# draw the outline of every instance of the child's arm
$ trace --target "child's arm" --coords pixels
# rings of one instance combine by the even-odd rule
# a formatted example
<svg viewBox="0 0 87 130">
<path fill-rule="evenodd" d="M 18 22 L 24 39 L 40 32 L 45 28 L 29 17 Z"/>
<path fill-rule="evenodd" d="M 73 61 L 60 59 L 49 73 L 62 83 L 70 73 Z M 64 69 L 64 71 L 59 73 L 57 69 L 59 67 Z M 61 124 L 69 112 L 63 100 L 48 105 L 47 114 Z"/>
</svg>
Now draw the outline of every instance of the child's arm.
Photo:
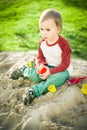
<svg viewBox="0 0 87 130">
<path fill-rule="evenodd" d="M 44 64 L 42 65 L 47 65 L 47 63 L 44 56 L 42 51 L 40 47 L 41 46 L 39 46 L 37 58 L 37 61 L 38 65 Z"/>
<path fill-rule="evenodd" d="M 50 68 L 50 73 L 53 74 L 59 72 L 61 72 L 65 70 L 69 67 L 70 63 L 71 55 L 71 49 L 67 41 L 66 41 L 64 42 L 63 42 L 59 44 L 62 51 L 62 61 L 60 65 L 59 65 L 54 68 Z"/>
</svg>

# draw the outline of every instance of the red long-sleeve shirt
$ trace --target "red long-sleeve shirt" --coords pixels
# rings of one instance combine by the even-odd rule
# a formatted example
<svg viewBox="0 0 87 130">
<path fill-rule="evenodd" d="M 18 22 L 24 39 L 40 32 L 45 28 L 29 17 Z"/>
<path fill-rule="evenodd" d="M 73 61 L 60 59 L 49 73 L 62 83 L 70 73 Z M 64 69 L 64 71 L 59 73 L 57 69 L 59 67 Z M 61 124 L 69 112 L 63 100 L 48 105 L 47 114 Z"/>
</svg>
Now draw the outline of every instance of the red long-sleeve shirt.
<svg viewBox="0 0 87 130">
<path fill-rule="evenodd" d="M 38 54 L 37 58 L 38 64 L 44 64 L 48 65 L 55 66 L 54 68 L 50 68 L 50 70 L 51 74 L 58 73 L 56 72 L 61 72 L 69 68 L 70 64 L 71 49 L 67 40 L 61 36 L 59 36 L 58 40 L 54 43 L 52 44 L 48 44 L 43 38 L 41 41 L 39 45 Z"/>
</svg>

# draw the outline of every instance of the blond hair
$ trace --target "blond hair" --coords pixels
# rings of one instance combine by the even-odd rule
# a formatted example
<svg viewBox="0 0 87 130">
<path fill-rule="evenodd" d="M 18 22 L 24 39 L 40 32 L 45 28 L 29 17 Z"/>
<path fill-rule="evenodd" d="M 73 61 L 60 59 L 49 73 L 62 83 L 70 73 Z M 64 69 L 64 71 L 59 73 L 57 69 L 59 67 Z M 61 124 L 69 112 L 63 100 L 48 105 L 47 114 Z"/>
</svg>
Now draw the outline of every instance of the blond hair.
<svg viewBox="0 0 87 130">
<path fill-rule="evenodd" d="M 44 21 L 48 19 L 53 19 L 57 26 L 60 26 L 61 30 L 62 28 L 62 19 L 61 15 L 57 10 L 53 9 L 48 9 L 44 11 L 43 11 L 42 15 L 41 15 L 39 20 L 39 24 Z"/>
</svg>

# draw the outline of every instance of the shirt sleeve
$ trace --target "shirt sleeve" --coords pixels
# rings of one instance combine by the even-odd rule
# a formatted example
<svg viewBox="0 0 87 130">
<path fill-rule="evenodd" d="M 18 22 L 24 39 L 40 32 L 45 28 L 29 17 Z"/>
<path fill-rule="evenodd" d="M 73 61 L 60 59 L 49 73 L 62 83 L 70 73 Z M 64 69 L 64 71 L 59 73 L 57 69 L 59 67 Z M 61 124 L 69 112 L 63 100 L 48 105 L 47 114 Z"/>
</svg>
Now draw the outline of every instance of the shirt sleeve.
<svg viewBox="0 0 87 130">
<path fill-rule="evenodd" d="M 38 50 L 37 61 L 38 65 L 42 64 L 47 65 L 48 65 L 46 61 L 42 51 L 40 47 L 41 43 L 42 42 L 40 42 Z"/>
<path fill-rule="evenodd" d="M 65 40 L 63 42 L 62 40 L 59 44 L 60 47 L 62 51 L 62 56 L 61 54 L 62 59 L 61 63 L 59 63 L 61 64 L 53 68 L 50 68 L 50 70 L 51 74 L 58 73 L 56 72 L 61 72 L 65 70 L 69 67 L 70 63 L 70 58 L 71 60 L 70 56 L 71 58 L 71 49 L 68 42 Z"/>
</svg>

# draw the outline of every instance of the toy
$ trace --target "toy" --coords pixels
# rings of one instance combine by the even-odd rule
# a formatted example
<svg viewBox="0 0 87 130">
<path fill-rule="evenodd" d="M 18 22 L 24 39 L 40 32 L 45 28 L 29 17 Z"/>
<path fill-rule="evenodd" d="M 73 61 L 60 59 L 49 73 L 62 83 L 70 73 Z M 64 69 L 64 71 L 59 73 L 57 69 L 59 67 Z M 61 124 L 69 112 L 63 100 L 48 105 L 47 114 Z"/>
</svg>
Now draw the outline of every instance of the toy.
<svg viewBox="0 0 87 130">
<path fill-rule="evenodd" d="M 85 79 L 86 77 L 87 79 L 87 76 L 82 76 L 84 77 L 80 77 L 72 78 L 68 80 L 68 84 L 71 85 L 79 83 L 80 81 Z"/>
<path fill-rule="evenodd" d="M 35 67 L 35 59 L 31 60 L 33 61 L 28 61 L 26 64 L 28 67 L 33 68 Z"/>
<path fill-rule="evenodd" d="M 54 93 L 56 92 L 56 88 L 54 84 L 53 84 L 48 87 L 48 91 L 52 92 L 53 93 Z"/>
<path fill-rule="evenodd" d="M 42 74 L 46 72 L 47 70 L 48 69 L 44 66 L 39 66 L 37 72 L 39 73 L 37 74 Z"/>
<path fill-rule="evenodd" d="M 32 61 L 31 63 L 30 61 L 26 63 L 27 66 L 31 68 L 32 68 Z"/>
<path fill-rule="evenodd" d="M 87 84 L 83 84 L 81 89 L 82 93 L 87 95 Z"/>
</svg>

